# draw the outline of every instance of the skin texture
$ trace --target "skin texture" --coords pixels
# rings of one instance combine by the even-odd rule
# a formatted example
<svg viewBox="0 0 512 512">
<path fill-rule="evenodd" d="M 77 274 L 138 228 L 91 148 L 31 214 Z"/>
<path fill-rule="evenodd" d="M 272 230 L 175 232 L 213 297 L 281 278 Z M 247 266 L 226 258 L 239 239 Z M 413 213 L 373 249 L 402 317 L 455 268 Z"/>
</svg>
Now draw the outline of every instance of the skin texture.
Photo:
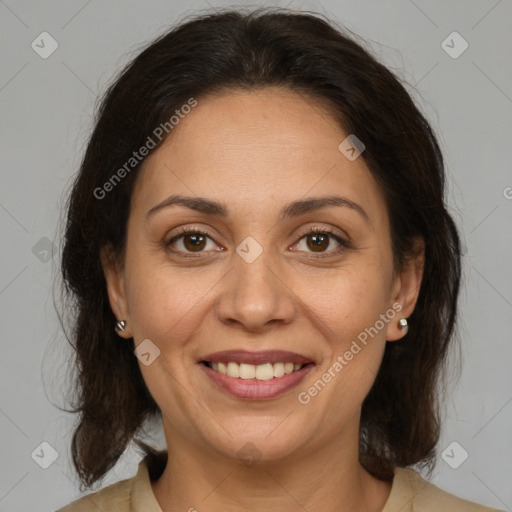
<svg viewBox="0 0 512 512">
<path fill-rule="evenodd" d="M 103 260 L 111 305 L 116 317 L 127 322 L 125 338 L 133 337 L 136 346 L 148 338 L 162 351 L 150 366 L 139 363 L 147 387 L 160 408 L 170 460 L 162 476 L 151 485 L 163 512 L 194 509 L 201 511 L 267 510 L 380 511 L 389 496 L 391 485 L 373 478 L 357 461 L 361 404 L 374 382 L 386 344 L 404 337 L 397 320 L 411 316 L 418 296 L 423 268 L 422 254 L 399 274 L 393 270 L 389 222 L 383 195 L 362 158 L 350 162 L 337 148 L 347 135 L 319 102 L 278 87 L 248 92 L 235 91 L 197 100 L 198 104 L 174 129 L 166 141 L 146 159 L 132 196 L 125 259 L 117 262 L 104 251 Z M 296 388 L 274 399 L 251 401 L 234 397 L 217 388 L 198 365 L 198 360 L 211 352 L 232 349 L 259 350 L 280 349 L 301 353 L 317 365 Z M 305 391 L 345 353 L 360 333 L 398 303 L 403 308 L 306 406 L 297 400 L 298 392 Z M 290 201 L 339 194 L 361 205 L 369 220 L 352 208 L 332 206 L 281 221 L 278 211 Z M 226 218 L 195 212 L 183 206 L 171 206 L 146 217 L 149 210 L 173 194 L 212 199 L 226 204 L 230 212 Z M 208 233 L 200 257 L 188 259 L 178 254 L 195 254 L 189 235 L 173 241 L 173 251 L 164 244 L 179 234 L 181 225 Z M 312 227 L 333 230 L 335 235 L 351 240 L 350 247 L 336 254 L 341 244 L 331 237 L 317 250 L 306 233 Z M 235 248 L 249 235 L 259 243 L 264 252 L 250 264 L 240 257 Z M 262 458 L 250 468 L 241 462 L 236 453 L 250 442 L 256 447 Z"/>
</svg>

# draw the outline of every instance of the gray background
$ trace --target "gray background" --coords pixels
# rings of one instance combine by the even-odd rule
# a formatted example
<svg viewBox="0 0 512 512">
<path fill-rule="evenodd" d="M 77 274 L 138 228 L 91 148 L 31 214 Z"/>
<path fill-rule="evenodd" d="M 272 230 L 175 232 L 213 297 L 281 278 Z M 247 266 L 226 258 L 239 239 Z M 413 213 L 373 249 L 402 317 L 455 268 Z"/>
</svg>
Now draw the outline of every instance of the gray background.
<svg viewBox="0 0 512 512">
<path fill-rule="evenodd" d="M 1 150 L 0 226 L 2 237 L 0 288 L 1 339 L 0 460 L 0 511 L 54 510 L 78 497 L 76 478 L 70 466 L 69 443 L 74 416 L 60 411 L 54 405 L 65 405 L 66 361 L 71 355 L 57 321 L 52 295 L 59 258 L 59 219 L 64 198 L 79 163 L 92 122 L 95 101 L 111 78 L 137 49 L 183 16 L 209 7 L 207 1 L 26 1 L 0 0 L 0 88 Z M 442 0 L 344 1 L 269 3 L 322 12 L 367 39 L 380 59 L 408 82 L 407 87 L 433 125 L 444 151 L 449 179 L 449 204 L 463 233 L 465 257 L 460 330 L 463 367 L 459 381 L 451 383 L 439 453 L 449 446 L 444 460 L 440 454 L 432 480 L 441 487 L 457 495 L 506 510 L 512 510 L 512 379 L 510 370 L 512 359 L 512 268 L 511 261 L 512 159 L 512 38 L 510 34 L 511 0 L 449 1 Z M 134 474 L 139 458 L 131 448 L 104 482 L 104 486 Z M 43 31 L 49 32 L 60 46 L 49 58 L 43 59 L 30 46 Z M 451 58 L 440 44 L 455 30 L 470 44 L 459 58 Z M 57 452 L 57 459 L 45 470 L 35 461 L 50 463 L 50 449 L 38 445 L 47 441 Z M 464 449 L 469 457 L 456 469 L 451 468 L 464 458 Z M 236 5 L 211 0 L 213 6 Z M 454 51 L 462 47 L 454 40 Z"/>
</svg>

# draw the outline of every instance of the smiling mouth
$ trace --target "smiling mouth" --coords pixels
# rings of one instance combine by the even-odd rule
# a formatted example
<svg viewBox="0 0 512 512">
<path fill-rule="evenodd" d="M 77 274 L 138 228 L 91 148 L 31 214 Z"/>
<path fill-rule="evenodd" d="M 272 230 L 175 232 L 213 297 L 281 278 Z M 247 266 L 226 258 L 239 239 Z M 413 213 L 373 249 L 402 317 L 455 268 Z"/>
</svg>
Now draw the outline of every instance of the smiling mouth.
<svg viewBox="0 0 512 512">
<path fill-rule="evenodd" d="M 258 365 L 255 365 L 230 361 L 225 363 L 219 362 L 202 361 L 201 363 L 215 371 L 223 375 L 237 379 L 241 379 L 246 380 L 253 379 L 261 381 L 265 381 L 291 374 L 300 370 L 312 363 L 302 364 L 287 362 L 266 363 Z"/>
</svg>

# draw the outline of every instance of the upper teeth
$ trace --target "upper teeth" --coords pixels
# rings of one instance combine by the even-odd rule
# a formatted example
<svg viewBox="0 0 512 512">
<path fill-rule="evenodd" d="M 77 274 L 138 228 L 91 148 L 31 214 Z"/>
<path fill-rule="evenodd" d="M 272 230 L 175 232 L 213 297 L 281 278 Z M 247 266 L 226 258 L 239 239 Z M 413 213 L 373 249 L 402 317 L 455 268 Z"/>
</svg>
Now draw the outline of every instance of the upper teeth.
<svg viewBox="0 0 512 512">
<path fill-rule="evenodd" d="M 218 362 L 211 362 L 210 365 L 212 369 L 222 374 L 235 378 L 265 380 L 269 380 L 275 377 L 281 377 L 286 374 L 290 374 L 295 371 L 301 368 L 304 365 L 298 364 L 277 362 L 279 363 L 267 363 L 255 366 L 250 364 L 231 362 L 226 363 Z"/>
</svg>

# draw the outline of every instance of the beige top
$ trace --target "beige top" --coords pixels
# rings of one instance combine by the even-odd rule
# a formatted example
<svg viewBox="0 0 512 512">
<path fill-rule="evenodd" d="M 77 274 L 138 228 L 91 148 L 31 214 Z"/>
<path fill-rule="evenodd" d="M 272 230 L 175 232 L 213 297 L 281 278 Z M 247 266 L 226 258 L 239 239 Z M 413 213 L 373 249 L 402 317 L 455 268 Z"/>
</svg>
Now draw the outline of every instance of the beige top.
<svg viewBox="0 0 512 512">
<path fill-rule="evenodd" d="M 457 497 L 442 490 L 426 480 L 418 473 L 410 469 L 396 468 L 390 494 L 382 512 L 489 512 L 493 511 L 504 512 L 496 509 L 483 506 Z M 113 484 L 98 491 L 84 496 L 55 512 L 162 512 L 151 487 L 150 478 L 146 461 L 142 460 L 139 464 L 137 474 L 133 477 Z"/>
</svg>

